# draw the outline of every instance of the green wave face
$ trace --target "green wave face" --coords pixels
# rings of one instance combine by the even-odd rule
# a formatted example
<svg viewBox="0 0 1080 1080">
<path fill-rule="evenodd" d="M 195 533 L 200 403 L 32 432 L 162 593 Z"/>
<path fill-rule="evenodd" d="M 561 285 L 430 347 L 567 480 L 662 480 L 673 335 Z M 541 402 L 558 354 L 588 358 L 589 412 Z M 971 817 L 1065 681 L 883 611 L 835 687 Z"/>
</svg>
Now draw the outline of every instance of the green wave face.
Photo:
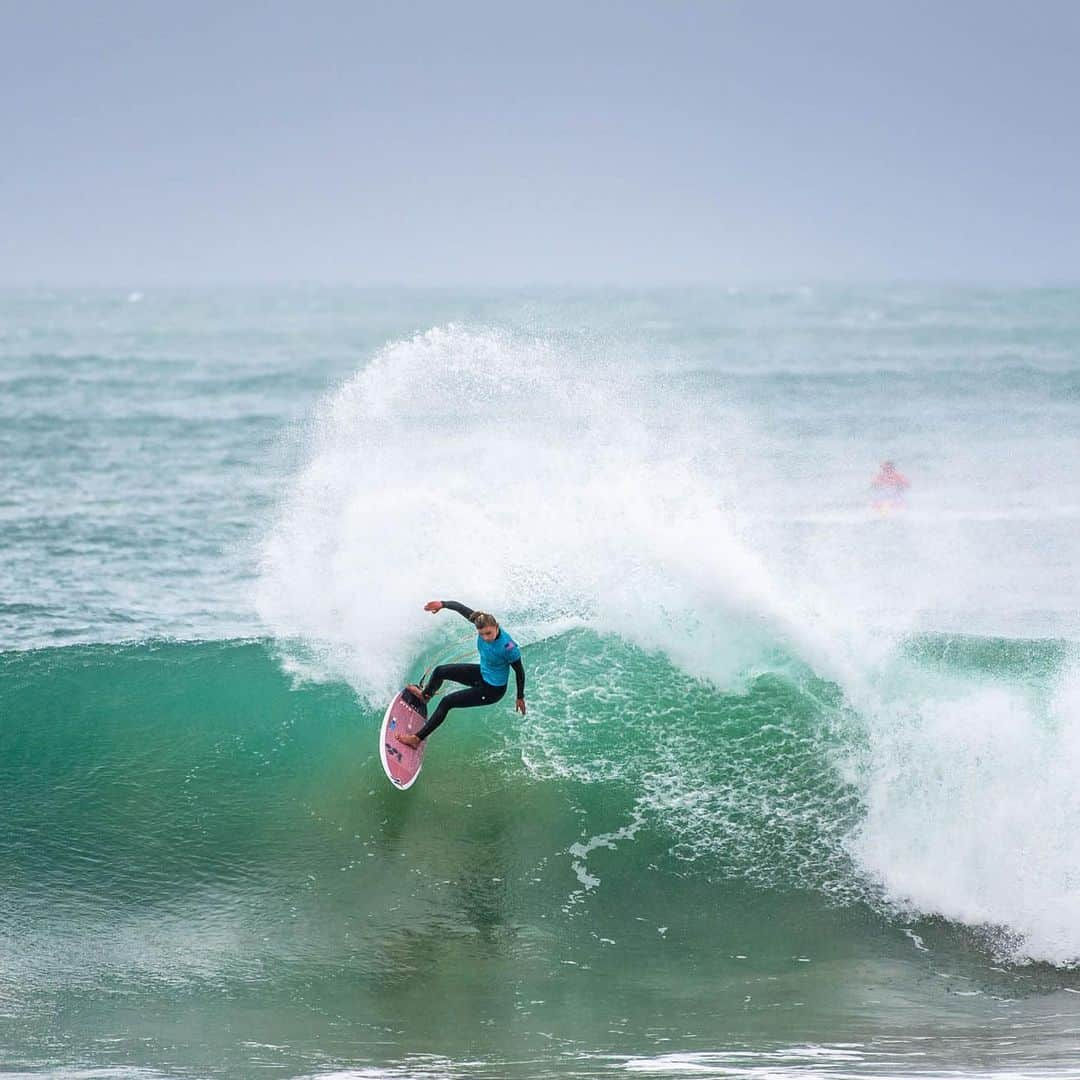
<svg viewBox="0 0 1080 1080">
<path fill-rule="evenodd" d="M 866 1045 L 932 1022 L 948 1000 L 948 1025 L 971 1034 L 1004 1006 L 1035 1023 L 1080 984 L 1067 968 L 1001 965 L 992 940 L 964 926 L 890 906 L 855 856 L 868 813 L 860 773 L 874 740 L 865 722 L 833 685 L 787 663 L 726 694 L 690 680 L 662 657 L 583 631 L 571 631 L 527 650 L 536 692 L 526 721 L 505 707 L 453 714 L 432 742 L 420 784 L 405 794 L 382 776 L 375 745 L 380 714 L 340 684 L 294 683 L 271 648 L 260 642 L 75 647 L 0 655 L 1 947 L 0 991 L 6 1063 L 28 1065 L 49 1056 L 53 1031 L 64 1031 L 65 1052 L 89 1065 L 116 1064 L 118 1047 L 140 1046 L 139 1060 L 166 1071 L 253 1075 L 260 1062 L 297 1074 L 321 1071 L 337 1060 L 478 1075 L 539 1075 L 573 1066 L 585 1075 L 636 1060 L 659 1062 L 671 1047 L 767 1045 L 848 1040 Z M 960 642 L 912 644 L 926 670 L 955 656 Z M 970 645 L 952 671 L 999 661 L 1003 647 Z M 1034 682 L 1061 664 L 1061 648 L 1048 644 L 1026 666 Z"/>
</svg>

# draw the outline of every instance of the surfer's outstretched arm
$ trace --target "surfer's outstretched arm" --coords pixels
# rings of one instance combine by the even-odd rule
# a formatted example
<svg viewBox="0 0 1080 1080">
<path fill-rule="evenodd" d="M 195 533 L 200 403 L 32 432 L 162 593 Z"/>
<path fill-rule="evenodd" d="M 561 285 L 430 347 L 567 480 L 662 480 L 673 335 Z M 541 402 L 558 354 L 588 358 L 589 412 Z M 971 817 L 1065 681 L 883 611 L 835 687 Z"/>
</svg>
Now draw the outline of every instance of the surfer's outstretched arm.
<svg viewBox="0 0 1080 1080">
<path fill-rule="evenodd" d="M 459 602 L 450 600 L 444 601 L 434 600 L 429 602 L 425 606 L 425 610 L 435 613 L 439 611 L 443 608 L 448 608 L 458 613 L 471 622 L 475 614 L 473 610 L 464 605 Z"/>
<path fill-rule="evenodd" d="M 511 664 L 513 670 L 515 675 L 516 687 L 516 702 L 515 707 L 518 712 L 525 716 L 526 710 L 524 695 L 525 681 L 525 672 L 522 660 L 518 659 Z"/>
</svg>

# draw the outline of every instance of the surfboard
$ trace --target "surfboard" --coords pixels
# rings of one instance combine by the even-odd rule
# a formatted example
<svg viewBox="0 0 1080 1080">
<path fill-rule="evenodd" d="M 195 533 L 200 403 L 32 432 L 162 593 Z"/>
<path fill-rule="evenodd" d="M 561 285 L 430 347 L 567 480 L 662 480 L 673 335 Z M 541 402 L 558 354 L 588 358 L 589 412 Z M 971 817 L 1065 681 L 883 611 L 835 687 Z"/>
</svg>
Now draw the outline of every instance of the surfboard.
<svg viewBox="0 0 1080 1080">
<path fill-rule="evenodd" d="M 386 775 L 395 786 L 403 790 L 408 789 L 416 780 L 420 772 L 427 742 L 422 742 L 418 749 L 413 749 L 400 742 L 394 737 L 396 733 L 414 734 L 422 728 L 426 720 L 427 708 L 425 703 L 407 690 L 402 690 L 390 703 L 384 716 L 379 737 L 380 758 Z"/>
</svg>

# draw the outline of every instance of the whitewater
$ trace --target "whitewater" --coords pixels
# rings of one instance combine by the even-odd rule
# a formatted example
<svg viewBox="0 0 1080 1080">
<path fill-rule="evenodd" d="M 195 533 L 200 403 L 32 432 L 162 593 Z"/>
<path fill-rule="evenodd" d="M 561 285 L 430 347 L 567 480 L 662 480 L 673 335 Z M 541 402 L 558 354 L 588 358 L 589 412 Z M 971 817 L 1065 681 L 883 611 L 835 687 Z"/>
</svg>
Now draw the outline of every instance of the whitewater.
<svg viewBox="0 0 1080 1080">
<path fill-rule="evenodd" d="M 242 293 L 17 293 L 0 297 L 0 452 L 10 482 L 0 507 L 0 757 L 4 812 L 0 1050 L 9 1073 L 108 1068 L 154 1075 L 250 1075 L 270 1066 L 291 1075 L 771 1075 L 1065 1075 L 1073 1071 L 1080 1006 L 1080 574 L 1080 482 L 1071 466 L 1080 422 L 1080 320 L 1074 291 L 803 289 L 465 295 L 314 290 Z M 441 655 L 469 648 L 463 621 L 421 611 L 435 597 L 494 610 L 523 646 L 529 677 L 529 717 L 503 707 L 449 716 L 413 792 L 387 791 L 373 738 L 387 698 Z M 869 480 L 891 458 L 913 481 L 905 506 L 887 516 L 874 508 Z"/>
</svg>

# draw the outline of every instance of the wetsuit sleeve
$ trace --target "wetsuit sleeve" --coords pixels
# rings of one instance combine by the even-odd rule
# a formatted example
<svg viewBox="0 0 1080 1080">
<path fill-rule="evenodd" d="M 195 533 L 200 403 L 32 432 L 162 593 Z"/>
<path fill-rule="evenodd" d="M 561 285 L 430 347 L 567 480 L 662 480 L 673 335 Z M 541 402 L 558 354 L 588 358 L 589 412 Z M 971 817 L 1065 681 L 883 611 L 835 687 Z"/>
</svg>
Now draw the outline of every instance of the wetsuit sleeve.
<svg viewBox="0 0 1080 1080">
<path fill-rule="evenodd" d="M 516 696 L 519 700 L 524 698 L 525 680 L 525 671 L 521 659 L 514 661 L 511 665 L 514 671 L 515 675 L 517 689 L 516 690 Z"/>
<path fill-rule="evenodd" d="M 475 613 L 472 609 L 456 601 L 448 600 L 441 601 L 444 608 L 450 609 L 458 613 L 467 619 L 471 621 Z"/>
</svg>

